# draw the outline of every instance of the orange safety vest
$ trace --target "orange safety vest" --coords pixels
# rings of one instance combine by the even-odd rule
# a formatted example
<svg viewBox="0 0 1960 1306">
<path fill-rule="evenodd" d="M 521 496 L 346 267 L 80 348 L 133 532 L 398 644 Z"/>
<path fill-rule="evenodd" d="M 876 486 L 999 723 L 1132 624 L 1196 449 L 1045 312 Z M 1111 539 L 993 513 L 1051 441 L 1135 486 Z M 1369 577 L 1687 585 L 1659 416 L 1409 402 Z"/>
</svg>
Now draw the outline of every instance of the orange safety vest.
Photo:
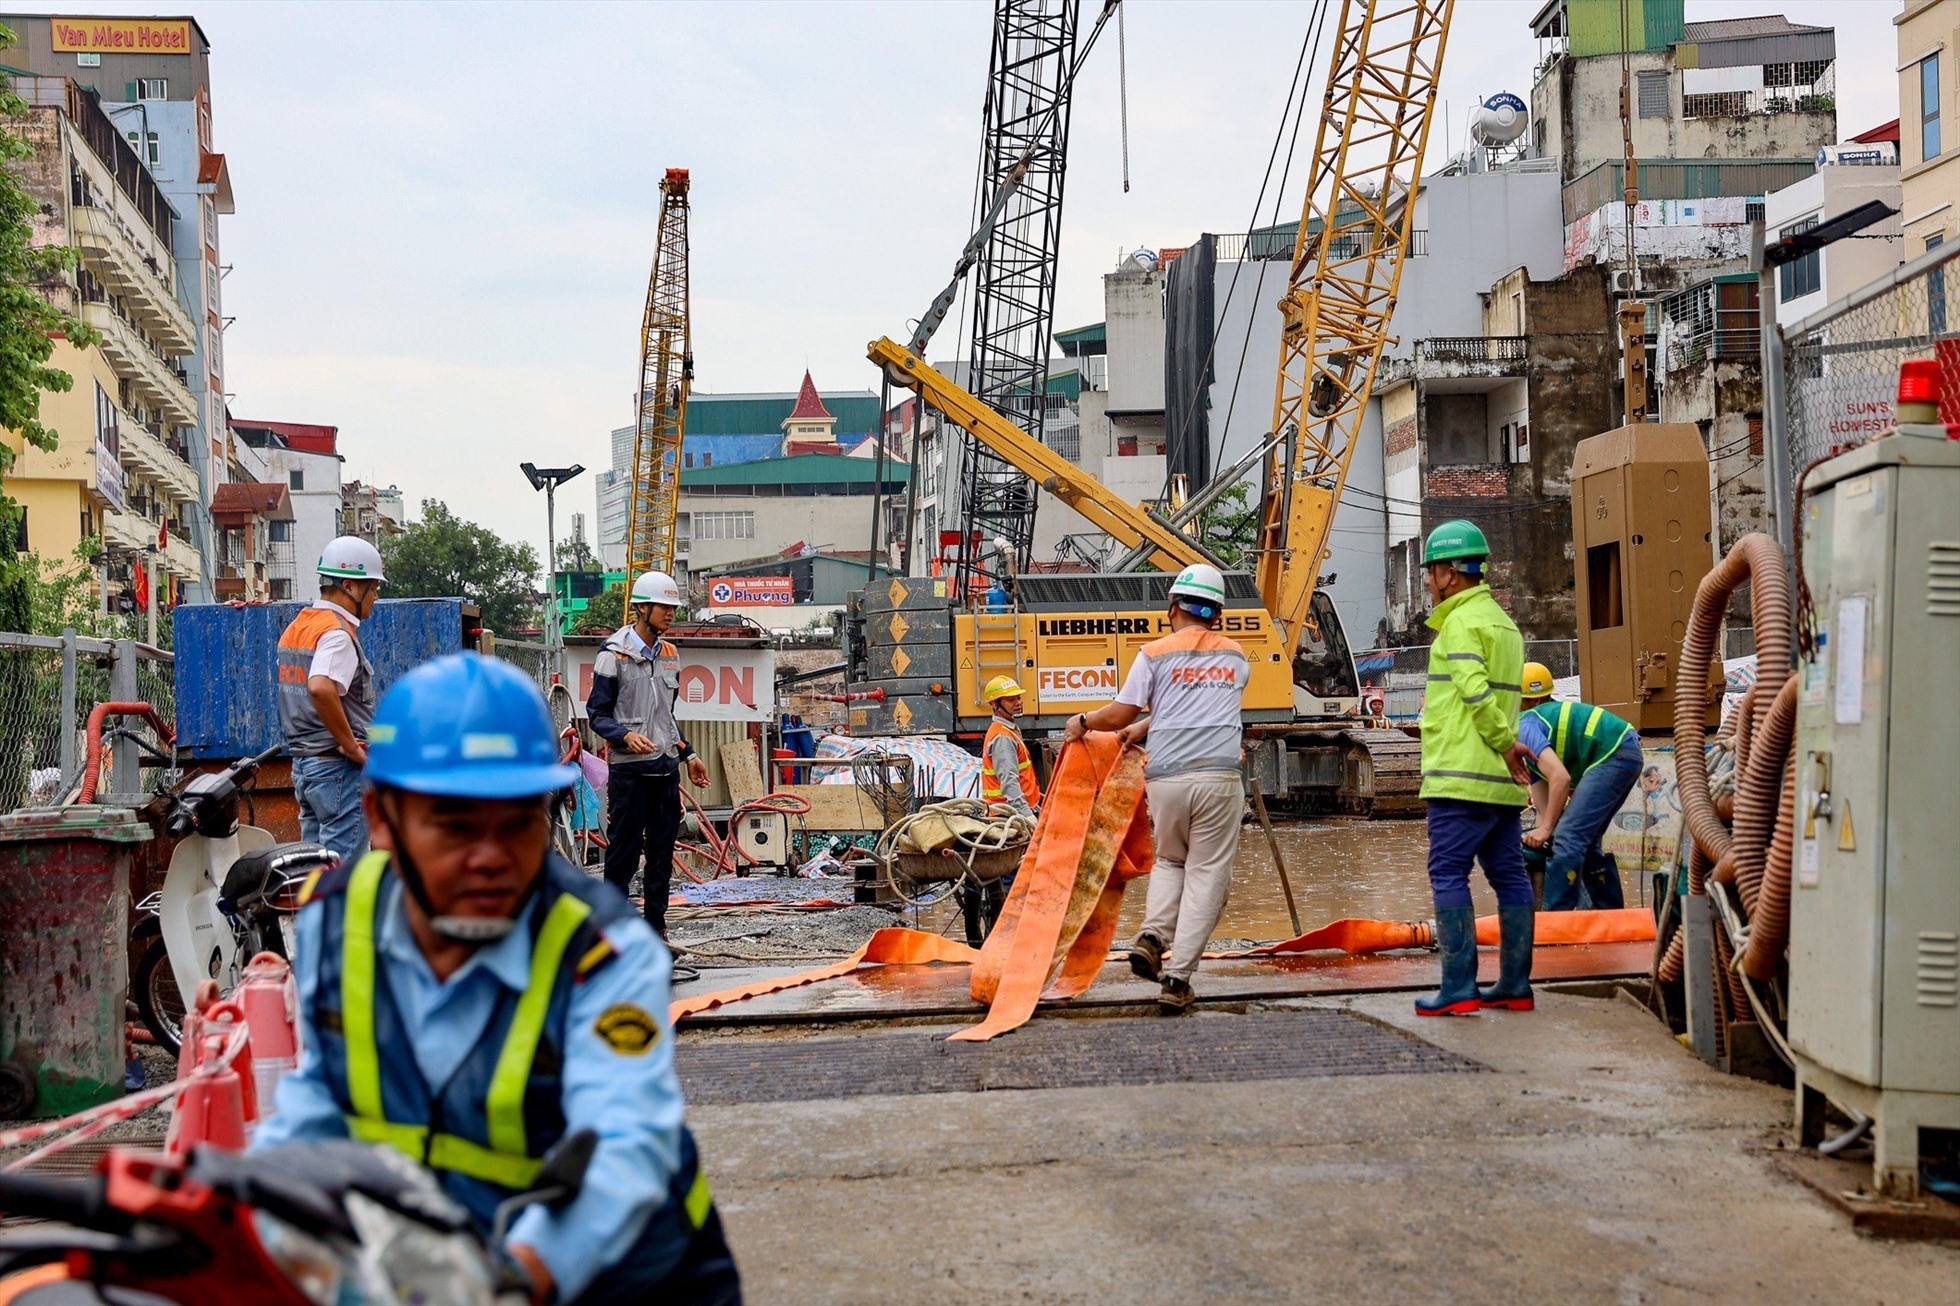
<svg viewBox="0 0 1960 1306">
<path fill-rule="evenodd" d="M 1011 737 L 1016 748 L 1018 777 L 1022 794 L 1030 807 L 1039 807 L 1042 799 L 1041 789 L 1035 774 L 1030 754 L 1017 728 L 996 719 L 991 722 L 984 738 L 982 753 L 982 798 L 989 802 L 1002 801 L 1005 793 L 1002 780 L 995 771 L 992 759 L 992 749 L 995 739 L 1002 735 Z"/>
</svg>

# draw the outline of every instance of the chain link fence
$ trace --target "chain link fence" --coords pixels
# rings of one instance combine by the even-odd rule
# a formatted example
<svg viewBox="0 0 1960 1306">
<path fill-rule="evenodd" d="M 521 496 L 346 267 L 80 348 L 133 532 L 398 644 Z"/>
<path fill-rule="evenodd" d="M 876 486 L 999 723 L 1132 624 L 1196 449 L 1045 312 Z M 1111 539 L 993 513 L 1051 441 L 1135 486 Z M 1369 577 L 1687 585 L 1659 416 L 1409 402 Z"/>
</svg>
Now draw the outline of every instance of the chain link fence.
<svg viewBox="0 0 1960 1306">
<path fill-rule="evenodd" d="M 1894 404 L 1901 362 L 1911 358 L 1940 359 L 1940 415 L 1948 420 L 1960 419 L 1960 304 L 1960 268 L 1951 265 L 1960 255 L 1960 242 L 1931 250 L 1891 274 L 1783 330 L 1783 437 L 1789 450 L 1792 481 L 1813 463 L 1869 441 L 1894 425 Z"/>
<path fill-rule="evenodd" d="M 79 783 L 86 758 L 85 728 L 89 715 L 98 704 L 128 697 L 150 703 L 167 722 L 175 719 L 173 654 L 131 641 L 106 641 L 71 634 L 47 638 L 0 631 L 0 811 L 57 803 Z M 140 771 L 143 790 L 152 793 L 165 781 L 167 767 L 145 764 Z M 134 665 L 124 668 L 118 664 L 126 654 Z M 149 740 L 148 729 L 137 727 L 138 736 Z"/>
</svg>

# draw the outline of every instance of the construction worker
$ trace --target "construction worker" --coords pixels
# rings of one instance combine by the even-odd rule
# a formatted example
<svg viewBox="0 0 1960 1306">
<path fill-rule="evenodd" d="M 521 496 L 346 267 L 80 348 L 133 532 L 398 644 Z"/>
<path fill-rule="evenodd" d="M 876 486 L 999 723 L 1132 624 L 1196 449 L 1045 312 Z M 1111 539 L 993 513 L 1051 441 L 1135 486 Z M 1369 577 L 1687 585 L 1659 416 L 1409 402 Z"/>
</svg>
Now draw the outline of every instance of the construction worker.
<svg viewBox="0 0 1960 1306">
<path fill-rule="evenodd" d="M 301 1062 L 278 1086 L 273 1115 L 257 1129 L 255 1149 L 298 1140 L 348 1137 L 393 1146 L 428 1168 L 488 1237 L 499 1203 L 529 1187 L 552 1144 L 587 1128 L 598 1136 L 578 1197 L 560 1209 L 531 1205 L 512 1222 L 502 1248 L 529 1279 L 533 1302 L 739 1301 L 739 1280 L 684 1115 L 667 1017 L 671 955 L 622 896 L 551 852 L 553 802 L 579 773 L 558 761 L 556 733 L 542 695 L 510 664 L 465 652 L 414 668 L 384 695 L 371 728 L 365 805 L 377 850 L 309 881 L 297 921 L 295 958 Z"/>
<path fill-rule="evenodd" d="M 1427 801 L 1428 863 L 1443 970 L 1440 991 L 1415 1001 L 1416 1013 L 1426 1016 L 1474 1014 L 1484 1005 L 1530 1011 L 1534 901 L 1522 856 L 1519 813 L 1524 801 L 1524 748 L 1516 736 L 1524 645 L 1516 625 L 1497 603 L 1484 579 L 1491 548 L 1480 529 L 1466 520 L 1451 520 L 1438 525 L 1426 538 L 1421 564 L 1433 610 L 1425 623 L 1436 632 L 1429 653 L 1427 691 L 1421 715 L 1422 798 Z M 1492 990 L 1478 990 L 1475 917 L 1467 878 L 1475 860 L 1498 897 L 1501 936 L 1499 983 Z"/>
<path fill-rule="evenodd" d="M 678 773 L 684 765 L 692 784 L 701 789 L 710 782 L 706 767 L 681 732 L 674 715 L 680 672 L 679 651 L 665 638 L 683 598 L 671 574 L 650 570 L 635 580 L 629 597 L 635 618 L 608 638 L 596 657 L 587 705 L 590 727 L 610 744 L 605 879 L 626 894 L 644 853 L 643 912 L 655 931 L 665 938 L 665 913 L 671 889 L 674 847 L 682 818 Z"/>
<path fill-rule="evenodd" d="M 1141 648 L 1114 702 L 1069 719 L 1063 739 L 1078 740 L 1089 730 L 1120 730 L 1126 744 L 1150 739 L 1145 777 L 1156 859 L 1149 880 L 1145 920 L 1129 951 L 1130 966 L 1142 978 L 1160 980 L 1159 1009 L 1164 1015 L 1182 1014 L 1195 1002 L 1191 979 L 1226 903 L 1246 804 L 1241 775 L 1243 695 L 1250 679 L 1250 664 L 1240 644 L 1218 632 L 1224 605 L 1224 579 L 1216 567 L 1198 563 L 1184 569 L 1170 586 L 1168 616 L 1171 632 Z"/>
<path fill-rule="evenodd" d="M 996 676 L 984 687 L 983 698 L 994 710 L 982 746 L 982 796 L 988 803 L 1004 803 L 1031 820 L 1042 800 L 1042 791 L 1018 724 L 1024 709 L 1024 689 L 1008 676 Z M 1013 776 L 1017 782 L 1009 785 L 1002 778 Z"/>
<path fill-rule="evenodd" d="M 349 863 L 368 847 L 361 798 L 368 726 L 377 703 L 372 667 L 361 645 L 358 628 L 372 613 L 385 578 L 382 557 L 373 545 L 353 535 L 330 540 L 318 560 L 319 598 L 300 612 L 281 634 L 276 651 L 279 711 L 285 747 L 290 758 L 302 840 L 323 844 Z"/>
<path fill-rule="evenodd" d="M 1617 861 L 1601 849 L 1600 838 L 1640 778 L 1644 761 L 1640 739 L 1633 726 L 1602 708 L 1578 702 L 1551 703 L 1553 677 L 1543 664 L 1527 663 L 1521 676 L 1523 708 L 1517 734 L 1527 750 L 1536 826 L 1523 835 L 1527 871 L 1543 883 L 1542 910 L 1575 910 L 1588 902 L 1596 909 L 1616 909 L 1625 906 Z"/>
</svg>

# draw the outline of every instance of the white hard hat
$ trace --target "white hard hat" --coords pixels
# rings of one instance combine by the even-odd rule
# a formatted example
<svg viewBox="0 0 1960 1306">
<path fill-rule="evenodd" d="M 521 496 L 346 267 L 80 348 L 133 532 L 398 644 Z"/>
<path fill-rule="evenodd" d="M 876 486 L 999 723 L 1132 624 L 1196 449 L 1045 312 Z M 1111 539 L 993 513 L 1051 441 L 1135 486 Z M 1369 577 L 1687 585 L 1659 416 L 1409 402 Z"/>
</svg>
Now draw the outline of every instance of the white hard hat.
<svg viewBox="0 0 1960 1306">
<path fill-rule="evenodd" d="M 635 604 L 650 603 L 677 607 L 682 605 L 683 599 L 677 584 L 672 576 L 662 571 L 649 571 L 640 575 L 633 584 L 630 601 Z"/>
<path fill-rule="evenodd" d="M 1184 568 L 1173 582 L 1168 593 L 1174 597 L 1185 597 L 1216 606 L 1222 607 L 1225 599 L 1224 579 L 1219 569 L 1208 564 L 1196 563 Z"/>
<path fill-rule="evenodd" d="M 341 536 L 332 540 L 324 547 L 316 569 L 319 575 L 349 579 L 385 580 L 382 556 L 374 546 L 361 538 L 353 536 Z"/>
</svg>

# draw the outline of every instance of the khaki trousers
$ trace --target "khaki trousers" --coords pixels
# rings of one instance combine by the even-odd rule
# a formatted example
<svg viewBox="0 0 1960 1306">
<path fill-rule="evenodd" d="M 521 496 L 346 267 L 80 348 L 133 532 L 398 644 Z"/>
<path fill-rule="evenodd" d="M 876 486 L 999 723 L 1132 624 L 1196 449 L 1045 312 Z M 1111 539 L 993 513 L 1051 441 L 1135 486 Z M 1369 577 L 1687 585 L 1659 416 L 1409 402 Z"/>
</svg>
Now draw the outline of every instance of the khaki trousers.
<svg viewBox="0 0 1960 1306">
<path fill-rule="evenodd" d="M 1168 945 L 1168 957 L 1161 974 L 1189 981 L 1226 905 L 1246 802 L 1239 772 L 1195 772 L 1146 781 L 1156 862 L 1148 878 L 1144 932 L 1154 934 Z"/>
</svg>

